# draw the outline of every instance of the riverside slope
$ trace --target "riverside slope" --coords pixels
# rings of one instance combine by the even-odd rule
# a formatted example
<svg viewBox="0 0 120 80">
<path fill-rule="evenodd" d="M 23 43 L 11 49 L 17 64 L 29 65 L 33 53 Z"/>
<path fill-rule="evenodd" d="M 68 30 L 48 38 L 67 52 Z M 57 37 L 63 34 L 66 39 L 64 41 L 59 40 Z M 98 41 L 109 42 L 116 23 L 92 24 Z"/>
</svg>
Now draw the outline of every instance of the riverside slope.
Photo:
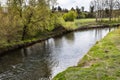
<svg viewBox="0 0 120 80">
<path fill-rule="evenodd" d="M 103 39 L 99 42 L 97 42 L 95 46 L 92 48 L 91 49 L 84 57 L 79 63 L 78 66 L 74 67 L 71 67 L 69 68 L 65 71 L 57 75 L 53 80 L 119 80 L 120 78 L 120 29 L 119 29 L 117 30 L 116 30 L 110 33 Z"/>
</svg>

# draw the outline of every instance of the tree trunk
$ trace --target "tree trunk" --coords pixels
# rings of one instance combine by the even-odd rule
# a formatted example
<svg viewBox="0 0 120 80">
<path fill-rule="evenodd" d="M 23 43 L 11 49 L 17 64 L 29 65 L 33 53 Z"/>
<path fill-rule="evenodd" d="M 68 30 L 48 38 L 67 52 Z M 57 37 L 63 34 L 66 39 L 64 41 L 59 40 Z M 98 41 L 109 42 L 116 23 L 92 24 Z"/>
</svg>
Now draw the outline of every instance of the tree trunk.
<svg viewBox="0 0 120 80">
<path fill-rule="evenodd" d="M 96 22 L 98 22 L 98 13 L 96 11 Z"/>
<path fill-rule="evenodd" d="M 23 28 L 22 36 L 22 40 L 24 40 L 27 32 L 27 26 L 26 24 Z"/>
<path fill-rule="evenodd" d="M 112 21 L 112 9 L 110 9 L 109 17 L 109 21 Z"/>
</svg>

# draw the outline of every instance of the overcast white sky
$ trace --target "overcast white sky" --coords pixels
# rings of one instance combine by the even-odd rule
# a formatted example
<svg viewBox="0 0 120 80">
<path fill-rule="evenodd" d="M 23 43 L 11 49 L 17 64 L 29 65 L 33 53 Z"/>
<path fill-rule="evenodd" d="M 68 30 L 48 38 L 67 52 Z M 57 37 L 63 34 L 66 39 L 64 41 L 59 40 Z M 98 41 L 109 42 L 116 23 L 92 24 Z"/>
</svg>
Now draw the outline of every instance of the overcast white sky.
<svg viewBox="0 0 120 80">
<path fill-rule="evenodd" d="M 80 7 L 83 6 L 86 8 L 84 9 L 88 11 L 89 9 L 89 4 L 91 0 L 57 0 L 59 6 L 61 6 L 63 8 L 71 9 L 71 7 L 77 8 L 76 7 L 76 6 Z"/>
<path fill-rule="evenodd" d="M 4 5 L 6 1 L 7 0 L 0 0 L 0 4 L 1 2 L 3 6 Z"/>
</svg>

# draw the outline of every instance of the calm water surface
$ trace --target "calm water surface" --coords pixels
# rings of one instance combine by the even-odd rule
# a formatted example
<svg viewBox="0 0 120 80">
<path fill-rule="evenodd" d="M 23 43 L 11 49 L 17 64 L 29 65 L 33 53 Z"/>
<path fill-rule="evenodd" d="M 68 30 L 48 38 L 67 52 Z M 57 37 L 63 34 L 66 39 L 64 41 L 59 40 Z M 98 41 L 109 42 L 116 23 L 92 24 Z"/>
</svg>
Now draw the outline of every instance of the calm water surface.
<svg viewBox="0 0 120 80">
<path fill-rule="evenodd" d="M 38 43 L 28 47 L 14 51 L 10 52 L 8 52 L 8 54 L 0 58 L 0 80 L 48 80 L 52 78 L 57 74 L 60 72 L 64 71 L 66 69 L 71 66 L 76 66 L 79 61 L 89 50 L 96 42 L 103 38 L 106 34 L 115 29 L 103 28 L 101 29 L 94 29 L 82 31 L 75 32 L 65 35 L 61 37 L 56 38 L 52 38 L 48 40 L 41 43 Z"/>
</svg>

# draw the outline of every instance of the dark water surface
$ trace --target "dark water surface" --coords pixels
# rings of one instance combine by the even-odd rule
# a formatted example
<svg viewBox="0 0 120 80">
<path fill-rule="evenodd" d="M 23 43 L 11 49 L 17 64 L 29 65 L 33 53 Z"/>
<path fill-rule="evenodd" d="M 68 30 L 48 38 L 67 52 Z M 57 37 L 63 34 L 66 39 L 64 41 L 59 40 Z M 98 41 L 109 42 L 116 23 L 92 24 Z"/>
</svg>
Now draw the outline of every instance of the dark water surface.
<svg viewBox="0 0 120 80">
<path fill-rule="evenodd" d="M 14 51 L 10 52 L 8 52 L 8 54 L 0 58 L 0 80 L 47 80 L 54 77 L 55 75 L 71 66 L 76 66 L 79 61 L 88 51 L 95 43 L 101 39 L 109 32 L 115 29 L 113 27 L 112 29 L 106 28 L 102 28 L 100 29 L 94 29 L 82 31 L 75 32 L 65 35 L 61 37 L 56 38 L 52 38 L 48 40 L 41 43 L 38 43 L 28 47 Z"/>
</svg>

